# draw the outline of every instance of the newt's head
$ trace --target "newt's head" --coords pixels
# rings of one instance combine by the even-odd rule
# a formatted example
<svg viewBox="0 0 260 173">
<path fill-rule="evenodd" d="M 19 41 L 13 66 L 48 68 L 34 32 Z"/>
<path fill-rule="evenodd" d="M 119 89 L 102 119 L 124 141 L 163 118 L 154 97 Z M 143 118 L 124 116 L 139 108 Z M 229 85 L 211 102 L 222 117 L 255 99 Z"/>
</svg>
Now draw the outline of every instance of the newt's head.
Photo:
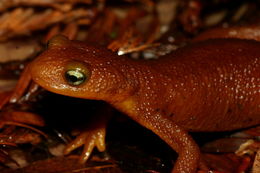
<svg viewBox="0 0 260 173">
<path fill-rule="evenodd" d="M 63 36 L 57 36 L 52 38 L 48 45 L 48 49 L 44 52 L 31 63 L 30 67 L 32 78 L 35 82 L 47 90 L 56 93 L 69 96 L 90 99 L 95 99 L 109 101 L 114 101 L 123 99 L 130 94 L 134 87 L 134 84 L 132 80 L 128 79 L 129 76 L 125 76 L 123 72 L 127 67 L 127 63 L 129 60 L 123 57 L 119 57 L 105 48 L 95 47 L 79 41 L 71 41 Z"/>
</svg>

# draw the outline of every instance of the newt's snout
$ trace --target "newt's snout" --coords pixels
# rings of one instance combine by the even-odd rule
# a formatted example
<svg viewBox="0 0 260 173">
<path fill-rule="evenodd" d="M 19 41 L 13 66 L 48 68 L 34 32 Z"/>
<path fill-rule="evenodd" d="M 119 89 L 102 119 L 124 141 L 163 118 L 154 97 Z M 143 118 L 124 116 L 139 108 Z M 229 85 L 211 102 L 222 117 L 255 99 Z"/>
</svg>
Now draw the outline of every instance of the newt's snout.
<svg viewBox="0 0 260 173">
<path fill-rule="evenodd" d="M 44 88 L 46 88 L 54 92 L 56 92 L 52 90 L 62 90 L 64 87 L 64 80 L 63 76 L 64 66 L 63 67 L 64 61 L 54 56 L 46 54 L 49 52 L 46 52 L 41 55 L 30 64 L 31 75 L 33 80 L 38 84 Z"/>
</svg>

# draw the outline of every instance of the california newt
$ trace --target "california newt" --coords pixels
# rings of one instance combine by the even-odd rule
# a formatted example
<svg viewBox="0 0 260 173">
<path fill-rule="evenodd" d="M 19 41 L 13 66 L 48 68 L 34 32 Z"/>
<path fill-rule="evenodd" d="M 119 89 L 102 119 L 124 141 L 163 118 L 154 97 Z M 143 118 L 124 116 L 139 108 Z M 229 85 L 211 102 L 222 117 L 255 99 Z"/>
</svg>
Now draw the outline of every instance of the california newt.
<svg viewBox="0 0 260 173">
<path fill-rule="evenodd" d="M 177 152 L 179 156 L 172 171 L 174 173 L 192 173 L 196 172 L 200 156 L 199 148 L 192 138 L 187 132 L 192 131 L 203 131 L 207 132 L 231 130 L 248 127 L 260 124 L 260 42 L 251 40 L 229 39 L 217 39 L 198 42 L 180 49 L 157 60 L 135 60 L 122 56 L 118 56 L 105 48 L 93 46 L 79 41 L 71 41 L 63 36 L 55 36 L 49 43 L 48 49 L 37 58 L 27 67 L 16 88 L 25 88 L 31 79 L 44 88 L 52 92 L 73 97 L 88 99 L 103 100 L 127 115 L 141 125 L 151 130 L 156 134 Z M 94 146 L 98 146 L 100 151 L 104 151 L 104 138 L 105 134 L 104 125 L 102 125 L 88 137 L 82 136 L 69 146 L 68 152 L 86 142 L 84 160 L 88 158 Z M 12 102 L 22 93 L 22 89 L 17 89 L 11 98 Z M 102 124 L 105 124 L 106 120 L 102 120 Z"/>
</svg>

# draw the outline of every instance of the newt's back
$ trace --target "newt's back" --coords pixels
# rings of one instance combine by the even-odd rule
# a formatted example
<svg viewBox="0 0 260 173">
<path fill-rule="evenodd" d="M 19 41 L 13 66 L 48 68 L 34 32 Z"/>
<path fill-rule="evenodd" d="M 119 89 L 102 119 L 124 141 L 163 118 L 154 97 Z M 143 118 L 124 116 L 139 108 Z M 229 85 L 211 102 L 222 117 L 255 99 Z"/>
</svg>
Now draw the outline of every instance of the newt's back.
<svg viewBox="0 0 260 173">
<path fill-rule="evenodd" d="M 157 97 L 158 103 L 155 105 L 160 105 L 158 109 L 170 116 L 176 122 L 187 129 L 195 131 L 217 131 L 237 129 L 255 125 L 260 123 L 260 42 L 231 39 L 227 40 L 218 39 L 220 40 L 211 40 L 202 42 L 177 51 L 167 57 L 163 58 L 156 62 L 151 63 L 156 72 L 161 74 L 161 80 L 157 74 L 159 83 L 164 83 L 164 87 L 157 89 L 159 95 L 164 97 Z M 159 103 L 164 101 L 164 104 Z"/>
</svg>

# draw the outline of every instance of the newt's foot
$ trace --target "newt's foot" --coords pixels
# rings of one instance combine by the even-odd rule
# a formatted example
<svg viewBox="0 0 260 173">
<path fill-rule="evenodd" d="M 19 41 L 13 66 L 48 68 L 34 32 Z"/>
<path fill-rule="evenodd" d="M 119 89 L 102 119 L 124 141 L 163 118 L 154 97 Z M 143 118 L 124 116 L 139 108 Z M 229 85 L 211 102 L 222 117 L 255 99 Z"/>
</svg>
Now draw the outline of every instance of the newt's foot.
<svg viewBox="0 0 260 173">
<path fill-rule="evenodd" d="M 71 152 L 71 151 L 84 145 L 84 148 L 81 156 L 79 161 L 82 163 L 86 162 L 89 158 L 92 152 L 95 147 L 101 152 L 105 151 L 106 146 L 105 145 L 106 128 L 109 120 L 113 114 L 113 110 L 110 106 L 104 105 L 101 109 L 96 112 L 94 121 L 90 123 L 92 124 L 87 128 L 82 131 L 81 132 L 79 136 L 77 136 L 75 140 L 68 144 L 64 151 L 64 154 L 67 154 Z"/>
<path fill-rule="evenodd" d="M 87 161 L 95 146 L 101 152 L 103 152 L 105 149 L 105 137 L 106 131 L 105 127 L 98 127 L 100 128 L 93 129 L 89 129 L 83 132 L 74 140 L 67 146 L 64 152 L 66 154 L 70 153 L 73 150 L 83 145 L 84 145 L 84 148 L 82 154 L 80 158 L 80 162 L 83 163 Z"/>
</svg>

